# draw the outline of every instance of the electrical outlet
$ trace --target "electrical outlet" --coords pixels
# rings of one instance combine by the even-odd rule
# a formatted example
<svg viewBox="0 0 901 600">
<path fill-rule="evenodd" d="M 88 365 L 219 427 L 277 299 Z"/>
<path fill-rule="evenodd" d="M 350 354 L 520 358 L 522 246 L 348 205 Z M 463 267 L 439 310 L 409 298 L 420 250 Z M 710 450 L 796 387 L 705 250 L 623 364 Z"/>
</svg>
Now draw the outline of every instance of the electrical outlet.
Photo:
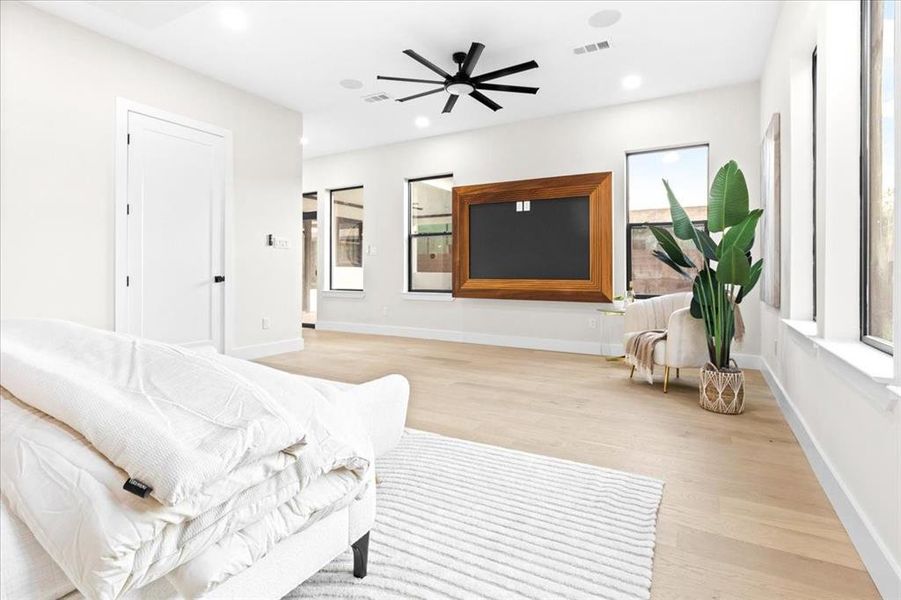
<svg viewBox="0 0 901 600">
<path fill-rule="evenodd" d="M 382 316 L 388 316 L 389 310 L 387 306 L 383 306 L 382 309 Z"/>
<path fill-rule="evenodd" d="M 263 317 L 262 320 L 262 329 L 266 330 L 270 329 L 271 325 L 271 319 L 267 317 Z"/>
<path fill-rule="evenodd" d="M 588 327 L 591 329 L 596 329 L 598 325 L 598 322 L 596 318 L 589 318 L 588 321 Z"/>
</svg>

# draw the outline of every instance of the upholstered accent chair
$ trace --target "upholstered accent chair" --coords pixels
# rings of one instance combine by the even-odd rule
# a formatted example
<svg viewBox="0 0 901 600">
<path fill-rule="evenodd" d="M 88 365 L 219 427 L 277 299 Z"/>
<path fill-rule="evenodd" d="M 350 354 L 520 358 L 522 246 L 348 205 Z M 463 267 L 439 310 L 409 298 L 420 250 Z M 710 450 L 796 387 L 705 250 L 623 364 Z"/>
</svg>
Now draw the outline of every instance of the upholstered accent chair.
<svg viewBox="0 0 901 600">
<path fill-rule="evenodd" d="M 670 370 L 674 368 L 678 378 L 681 368 L 702 367 L 708 360 L 705 332 L 702 321 L 691 316 L 689 310 L 692 294 L 687 292 L 664 295 L 636 301 L 626 307 L 624 318 L 624 346 L 632 336 L 643 331 L 657 329 L 667 330 L 667 338 L 656 345 L 653 354 L 653 363 L 664 367 L 663 392 L 667 393 Z M 634 365 L 630 377 L 634 374 Z"/>
</svg>

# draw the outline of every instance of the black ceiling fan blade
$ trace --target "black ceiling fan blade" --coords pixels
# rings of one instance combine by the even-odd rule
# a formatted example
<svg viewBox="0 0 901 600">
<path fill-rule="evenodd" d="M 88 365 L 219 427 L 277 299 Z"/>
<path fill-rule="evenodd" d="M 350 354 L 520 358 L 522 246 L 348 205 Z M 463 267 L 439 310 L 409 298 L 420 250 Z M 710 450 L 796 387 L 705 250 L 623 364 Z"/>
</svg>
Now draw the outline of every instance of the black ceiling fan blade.
<svg viewBox="0 0 901 600">
<path fill-rule="evenodd" d="M 399 102 L 403 102 L 425 96 L 444 91 L 443 87 L 437 88 L 432 90 L 420 93 L 402 98 L 396 100 Z"/>
<path fill-rule="evenodd" d="M 535 87 L 518 86 L 498 84 L 482 83 L 476 83 L 475 86 L 477 89 L 491 91 L 510 92 L 517 93 L 536 94 L 540 89 Z"/>
<path fill-rule="evenodd" d="M 477 42 L 473 42 L 466 57 L 461 66 L 461 71 L 468 76 L 471 75 L 485 47 L 483 44 Z"/>
<path fill-rule="evenodd" d="M 537 61 L 532 60 L 527 62 L 476 76 L 471 79 L 475 82 L 482 82 L 533 69 L 538 67 Z"/>
<path fill-rule="evenodd" d="M 411 49 L 407 49 L 402 52 L 412 58 L 424 66 L 446 79 L 452 76 L 439 67 L 423 57 Z"/>
<path fill-rule="evenodd" d="M 452 110 L 456 102 L 459 97 L 458 95 L 450 94 L 442 112 L 443 113 L 450 113 Z"/>
<path fill-rule="evenodd" d="M 410 78 L 395 77 L 387 76 L 382 76 L 378 75 L 376 79 L 382 80 L 423 83 L 436 84 L 443 85 L 445 81 L 434 80 L 430 80 Z"/>
<path fill-rule="evenodd" d="M 474 91 L 469 94 L 469 96 L 475 99 L 494 111 L 500 110 L 502 107 L 498 104 L 480 92 L 478 91 Z"/>
</svg>

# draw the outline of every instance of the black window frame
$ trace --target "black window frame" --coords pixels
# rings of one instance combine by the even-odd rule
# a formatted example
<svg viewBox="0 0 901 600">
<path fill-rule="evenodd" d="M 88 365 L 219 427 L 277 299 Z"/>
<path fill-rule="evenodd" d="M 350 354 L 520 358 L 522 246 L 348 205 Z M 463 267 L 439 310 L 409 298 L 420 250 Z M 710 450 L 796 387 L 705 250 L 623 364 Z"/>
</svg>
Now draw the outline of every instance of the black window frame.
<svg viewBox="0 0 901 600">
<path fill-rule="evenodd" d="M 649 225 L 662 226 L 672 226 L 672 221 L 658 222 L 640 222 L 632 223 L 630 219 L 629 176 L 629 157 L 644 154 L 659 153 L 704 147 L 707 153 L 706 181 L 705 188 L 709 194 L 710 178 L 710 142 L 701 142 L 634 151 L 625 152 L 625 210 L 624 219 L 625 223 L 626 261 L 626 290 L 632 281 L 632 228 L 637 227 L 644 227 Z M 653 298 L 661 294 L 636 294 L 635 297 L 640 299 Z M 693 225 L 702 225 L 707 232 L 707 219 L 692 221 Z"/>
<path fill-rule="evenodd" d="M 892 341 L 869 335 L 869 251 L 869 219 L 870 215 L 869 166 L 870 68 L 870 35 L 871 23 L 869 7 L 870 0 L 861 0 L 860 65 L 860 161 L 859 169 L 860 191 L 860 305 L 860 341 L 892 356 L 894 348 Z"/>
<path fill-rule="evenodd" d="M 418 182 L 439 179 L 449 178 L 453 181 L 453 173 L 439 175 L 420 177 L 406 180 L 407 192 L 406 196 L 407 210 L 407 263 L 406 267 L 407 273 L 406 292 L 411 293 L 436 293 L 447 294 L 452 293 L 452 286 L 446 289 L 413 289 L 412 259 L 414 247 L 414 240 L 418 238 L 452 236 L 453 232 L 453 221 L 451 221 L 450 230 L 446 232 L 434 233 L 413 233 L 413 220 L 412 191 L 411 184 Z"/>
<path fill-rule="evenodd" d="M 358 185 L 339 188 L 329 189 L 329 208 L 328 212 L 329 226 L 329 291 L 364 292 L 363 287 L 359 288 L 335 288 L 333 282 L 333 276 L 335 268 L 335 244 L 336 234 L 335 230 L 334 195 L 337 192 L 341 192 L 359 189 L 364 189 L 364 185 Z M 365 252 L 363 251 L 365 224 L 364 221 L 361 226 L 361 266 L 358 268 L 365 269 Z M 365 218 L 365 204 L 363 208 Z"/>
<path fill-rule="evenodd" d="M 817 274 L 817 129 L 818 123 L 817 119 L 818 85 L 818 56 L 817 47 L 814 47 L 811 58 L 812 111 L 812 212 L 812 319 L 815 323 L 817 319 L 817 287 L 818 283 Z"/>
</svg>

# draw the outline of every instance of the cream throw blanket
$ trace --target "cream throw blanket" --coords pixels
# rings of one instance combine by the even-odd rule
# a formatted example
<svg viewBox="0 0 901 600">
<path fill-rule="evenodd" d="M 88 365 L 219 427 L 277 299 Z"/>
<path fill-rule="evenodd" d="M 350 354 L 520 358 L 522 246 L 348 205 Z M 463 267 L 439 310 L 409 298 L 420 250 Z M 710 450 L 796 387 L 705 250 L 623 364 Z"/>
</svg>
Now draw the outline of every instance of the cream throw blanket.
<svg viewBox="0 0 901 600">
<path fill-rule="evenodd" d="M 626 362 L 633 366 L 640 376 L 644 376 L 649 383 L 653 383 L 653 370 L 654 366 L 653 355 L 656 344 L 666 339 L 666 330 L 649 330 L 640 332 L 628 339 L 625 350 L 625 354 Z"/>
</svg>

